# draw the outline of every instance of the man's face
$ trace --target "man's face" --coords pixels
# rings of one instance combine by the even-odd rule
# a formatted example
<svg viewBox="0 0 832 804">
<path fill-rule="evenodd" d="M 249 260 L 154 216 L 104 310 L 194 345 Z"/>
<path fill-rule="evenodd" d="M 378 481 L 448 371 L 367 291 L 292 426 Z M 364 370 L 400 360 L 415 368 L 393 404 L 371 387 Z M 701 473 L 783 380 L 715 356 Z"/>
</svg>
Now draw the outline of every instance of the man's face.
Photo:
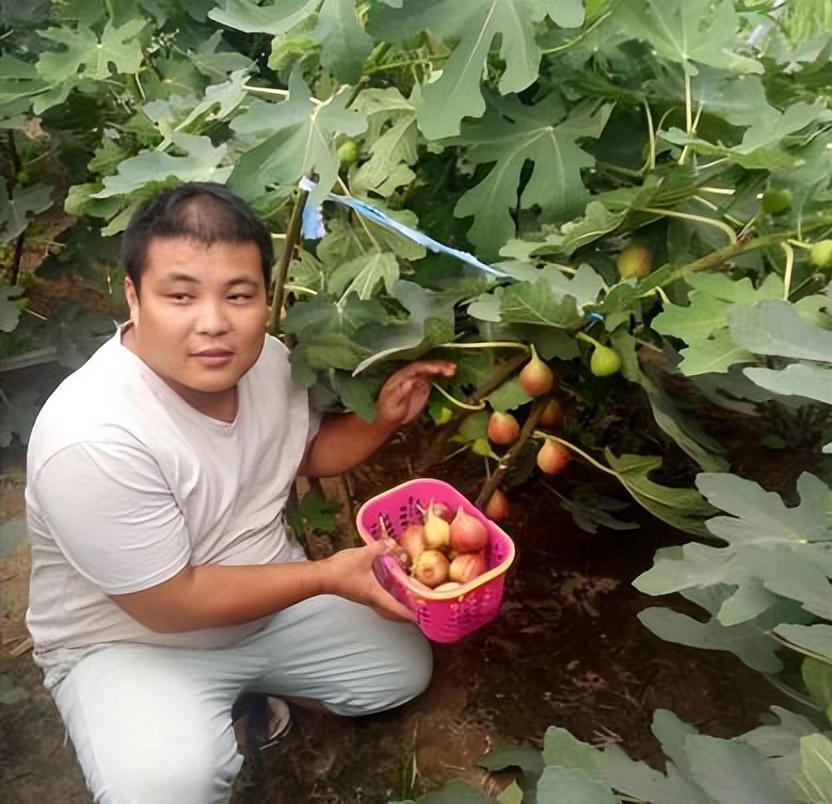
<svg viewBox="0 0 832 804">
<path fill-rule="evenodd" d="M 259 250 L 254 243 L 218 242 L 208 246 L 187 238 L 154 238 L 149 245 L 139 295 L 128 277 L 125 286 L 133 327 L 125 335 L 125 344 L 187 401 L 200 409 L 233 395 L 237 382 L 255 363 L 263 347 L 268 311 Z"/>
</svg>

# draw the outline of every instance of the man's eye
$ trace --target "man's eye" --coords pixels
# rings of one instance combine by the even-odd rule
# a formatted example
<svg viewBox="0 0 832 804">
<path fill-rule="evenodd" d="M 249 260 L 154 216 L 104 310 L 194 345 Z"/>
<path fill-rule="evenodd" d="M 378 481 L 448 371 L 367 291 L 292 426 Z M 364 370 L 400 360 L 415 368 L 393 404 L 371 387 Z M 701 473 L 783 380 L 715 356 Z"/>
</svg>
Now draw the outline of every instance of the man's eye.
<svg viewBox="0 0 832 804">
<path fill-rule="evenodd" d="M 192 294 L 182 293 L 172 293 L 167 296 L 172 300 L 178 302 L 184 302 L 192 300 L 193 298 Z"/>
<path fill-rule="evenodd" d="M 254 297 L 250 294 L 233 294 L 228 297 L 230 301 L 242 303 L 246 302 L 252 299 Z"/>
</svg>

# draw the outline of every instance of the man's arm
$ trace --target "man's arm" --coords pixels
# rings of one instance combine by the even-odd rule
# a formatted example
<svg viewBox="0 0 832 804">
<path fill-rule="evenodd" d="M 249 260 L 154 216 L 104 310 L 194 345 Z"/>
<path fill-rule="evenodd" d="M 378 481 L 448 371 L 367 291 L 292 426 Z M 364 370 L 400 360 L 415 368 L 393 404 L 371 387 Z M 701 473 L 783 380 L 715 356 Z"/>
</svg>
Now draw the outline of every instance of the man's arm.
<svg viewBox="0 0 832 804">
<path fill-rule="evenodd" d="M 415 620 L 414 615 L 380 586 L 373 572 L 373 563 L 387 552 L 398 551 L 391 539 L 363 547 L 343 550 L 324 560 L 264 565 L 228 566 L 223 565 L 187 566 L 172 578 L 159 585 L 137 592 L 110 597 L 131 616 L 150 629 L 158 632 L 173 633 L 204 628 L 242 624 L 271 614 L 315 595 L 332 594 L 372 607 L 380 616 L 398 620 Z"/>
<path fill-rule="evenodd" d="M 430 394 L 431 384 L 436 377 L 452 377 L 456 370 L 455 364 L 444 361 L 417 361 L 395 372 L 382 387 L 376 404 L 376 419 L 369 424 L 354 414 L 325 416 L 318 433 L 309 448 L 298 473 L 312 477 L 325 477 L 338 475 L 363 462 L 381 447 L 398 429 L 414 420 L 424 408 Z"/>
</svg>

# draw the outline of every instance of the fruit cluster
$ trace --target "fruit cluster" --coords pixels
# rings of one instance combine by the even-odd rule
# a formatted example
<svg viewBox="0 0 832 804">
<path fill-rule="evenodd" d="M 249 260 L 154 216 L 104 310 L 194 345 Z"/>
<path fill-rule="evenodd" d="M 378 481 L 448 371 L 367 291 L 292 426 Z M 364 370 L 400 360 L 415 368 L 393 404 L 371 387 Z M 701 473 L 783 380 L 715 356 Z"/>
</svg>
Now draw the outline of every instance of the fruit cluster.
<svg viewBox="0 0 832 804">
<path fill-rule="evenodd" d="M 410 524 L 398 538 L 399 545 L 407 555 L 407 570 L 413 583 L 437 591 L 455 591 L 484 573 L 487 569 L 485 550 L 489 542 L 488 531 L 482 522 L 459 507 L 455 514 L 444 503 L 431 501 L 425 512 L 423 523 Z"/>
</svg>

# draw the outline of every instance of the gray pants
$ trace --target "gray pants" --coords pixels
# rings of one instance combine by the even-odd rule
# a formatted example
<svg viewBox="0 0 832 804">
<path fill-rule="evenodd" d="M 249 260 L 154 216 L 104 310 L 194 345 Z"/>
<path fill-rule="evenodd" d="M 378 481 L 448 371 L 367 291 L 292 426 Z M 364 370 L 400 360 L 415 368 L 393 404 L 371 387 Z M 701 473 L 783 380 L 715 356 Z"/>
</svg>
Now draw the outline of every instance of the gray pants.
<svg viewBox="0 0 832 804">
<path fill-rule="evenodd" d="M 423 691 L 431 678 L 432 658 L 429 646 L 415 626 L 383 620 L 368 608 L 337 597 L 319 595 L 276 614 L 262 630 L 231 647 L 212 650 L 181 649 L 131 643 L 106 645 L 85 655 L 51 691 L 68 730 L 89 787 L 97 802 L 128 804 L 197 804 L 228 801 L 234 780 L 242 764 L 231 723 L 231 706 L 242 691 L 316 699 L 336 714 L 352 716 L 382 711 L 406 702 Z"/>
</svg>

